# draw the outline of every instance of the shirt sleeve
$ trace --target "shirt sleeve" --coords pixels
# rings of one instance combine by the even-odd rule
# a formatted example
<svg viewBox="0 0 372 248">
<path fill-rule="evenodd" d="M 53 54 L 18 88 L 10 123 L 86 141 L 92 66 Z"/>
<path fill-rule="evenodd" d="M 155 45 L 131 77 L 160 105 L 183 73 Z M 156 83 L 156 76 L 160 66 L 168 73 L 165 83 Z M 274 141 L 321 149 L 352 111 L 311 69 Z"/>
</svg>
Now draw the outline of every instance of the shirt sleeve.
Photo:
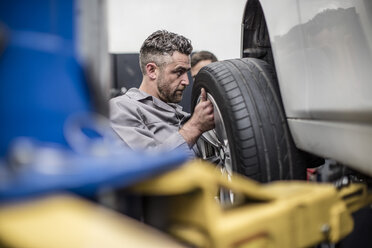
<svg viewBox="0 0 372 248">
<path fill-rule="evenodd" d="M 184 138 L 182 136 L 178 131 L 173 133 L 161 140 L 152 133 L 145 124 L 137 110 L 137 106 L 125 107 L 114 101 L 110 101 L 110 116 L 111 126 L 118 135 L 131 149 L 136 150 L 161 151 L 167 151 L 177 149 L 184 151 L 191 157 L 195 157 L 194 150 L 190 149 Z"/>
</svg>

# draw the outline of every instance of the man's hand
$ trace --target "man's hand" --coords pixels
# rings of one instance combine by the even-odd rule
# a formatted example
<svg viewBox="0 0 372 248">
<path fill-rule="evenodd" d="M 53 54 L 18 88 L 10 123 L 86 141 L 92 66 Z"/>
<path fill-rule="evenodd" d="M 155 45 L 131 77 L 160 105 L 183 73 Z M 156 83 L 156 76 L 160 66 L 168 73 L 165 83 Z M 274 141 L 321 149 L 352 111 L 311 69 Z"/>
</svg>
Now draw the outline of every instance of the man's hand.
<svg viewBox="0 0 372 248">
<path fill-rule="evenodd" d="M 199 103 L 195 107 L 193 115 L 189 121 L 190 122 L 197 128 L 199 129 L 200 133 L 201 134 L 206 131 L 210 130 L 214 128 L 214 123 L 213 106 L 211 102 L 207 98 L 207 94 L 204 88 L 202 88 L 201 91 L 201 98 Z"/>
<path fill-rule="evenodd" d="M 187 121 L 184 125 L 179 131 L 179 132 L 184 138 L 190 147 L 192 147 L 203 132 L 210 130 L 214 128 L 214 121 L 213 106 L 211 102 L 207 98 L 207 93 L 203 87 L 201 90 L 201 97 L 200 101 L 196 106 L 193 114 L 189 121 Z"/>
</svg>

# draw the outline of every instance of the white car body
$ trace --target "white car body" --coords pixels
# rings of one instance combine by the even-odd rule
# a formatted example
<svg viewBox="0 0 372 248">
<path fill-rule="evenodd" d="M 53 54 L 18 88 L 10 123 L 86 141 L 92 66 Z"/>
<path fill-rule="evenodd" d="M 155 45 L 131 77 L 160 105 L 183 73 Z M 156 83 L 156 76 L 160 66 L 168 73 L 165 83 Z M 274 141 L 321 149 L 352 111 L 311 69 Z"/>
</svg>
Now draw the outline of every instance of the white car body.
<svg viewBox="0 0 372 248">
<path fill-rule="evenodd" d="M 283 102 L 289 126 L 291 132 L 297 147 L 301 149 L 325 158 L 330 158 L 372 176 L 372 1 L 368 0 L 283 0 L 279 1 L 265 0 L 260 0 L 269 34 L 277 74 Z"/>
</svg>

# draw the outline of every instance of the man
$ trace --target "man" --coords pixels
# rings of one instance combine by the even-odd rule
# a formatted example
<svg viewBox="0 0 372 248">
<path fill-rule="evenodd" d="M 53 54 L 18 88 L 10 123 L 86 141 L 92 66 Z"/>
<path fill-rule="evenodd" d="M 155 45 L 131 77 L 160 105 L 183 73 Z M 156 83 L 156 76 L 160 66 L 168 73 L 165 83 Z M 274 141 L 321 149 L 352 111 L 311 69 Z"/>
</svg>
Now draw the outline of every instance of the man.
<svg viewBox="0 0 372 248">
<path fill-rule="evenodd" d="M 177 104 L 181 101 L 184 89 L 189 85 L 187 73 L 190 69 L 190 56 L 192 49 L 191 42 L 183 36 L 163 30 L 159 30 L 150 35 L 144 42 L 140 50 L 139 60 L 143 78 L 139 89 L 134 88 L 130 89 L 123 95 L 110 100 L 110 117 L 112 126 L 115 132 L 133 149 L 170 150 L 178 148 L 184 148 L 192 156 L 196 155 L 193 151 L 194 145 L 202 133 L 214 128 L 213 105 L 207 98 L 205 90 L 201 89 L 201 100 L 195 108 L 192 116 L 182 110 L 182 107 Z"/>
<path fill-rule="evenodd" d="M 196 52 L 192 54 L 191 59 L 191 75 L 194 80 L 195 80 L 195 77 L 202 67 L 203 67 L 213 62 L 215 62 L 217 61 L 217 57 L 212 53 L 208 51 L 199 51 L 201 52 Z"/>
</svg>

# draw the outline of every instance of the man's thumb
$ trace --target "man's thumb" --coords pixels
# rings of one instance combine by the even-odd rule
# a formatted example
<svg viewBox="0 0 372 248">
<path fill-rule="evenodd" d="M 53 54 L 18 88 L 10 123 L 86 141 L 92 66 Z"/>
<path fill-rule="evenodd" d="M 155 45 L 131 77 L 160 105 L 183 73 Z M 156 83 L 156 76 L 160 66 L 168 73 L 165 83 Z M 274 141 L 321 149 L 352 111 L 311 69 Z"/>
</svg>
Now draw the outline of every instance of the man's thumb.
<svg viewBox="0 0 372 248">
<path fill-rule="evenodd" d="M 207 96 L 206 92 L 204 88 L 201 88 L 201 100 L 199 101 L 203 102 L 201 101 L 206 101 L 207 100 Z"/>
</svg>

